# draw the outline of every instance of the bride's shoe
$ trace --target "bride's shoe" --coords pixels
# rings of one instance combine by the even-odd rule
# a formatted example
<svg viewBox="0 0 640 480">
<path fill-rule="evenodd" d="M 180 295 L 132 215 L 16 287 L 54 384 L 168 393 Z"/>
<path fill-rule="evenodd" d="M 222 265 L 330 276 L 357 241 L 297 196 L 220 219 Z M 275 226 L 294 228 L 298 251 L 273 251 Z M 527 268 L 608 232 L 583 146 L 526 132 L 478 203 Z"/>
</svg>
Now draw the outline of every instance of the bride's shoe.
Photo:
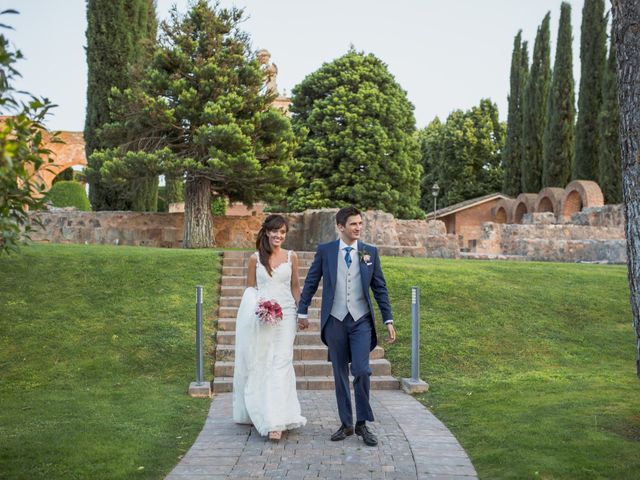
<svg viewBox="0 0 640 480">
<path fill-rule="evenodd" d="M 276 442 L 280 440 L 282 436 L 282 432 L 280 431 L 271 431 L 273 432 L 269 432 L 269 439 Z"/>
</svg>

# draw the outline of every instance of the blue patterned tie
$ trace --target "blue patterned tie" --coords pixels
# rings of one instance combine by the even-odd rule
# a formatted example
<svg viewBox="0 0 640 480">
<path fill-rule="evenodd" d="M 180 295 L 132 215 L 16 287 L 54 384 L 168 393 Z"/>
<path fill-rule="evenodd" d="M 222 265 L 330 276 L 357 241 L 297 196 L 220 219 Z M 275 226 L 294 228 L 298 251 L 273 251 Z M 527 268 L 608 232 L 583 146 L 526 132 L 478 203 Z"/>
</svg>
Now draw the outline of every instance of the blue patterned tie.
<svg viewBox="0 0 640 480">
<path fill-rule="evenodd" d="M 352 263 L 352 259 L 350 255 L 350 253 L 353 249 L 353 247 L 345 247 L 344 249 L 346 253 L 345 254 L 345 261 L 348 269 L 350 267 Z"/>
</svg>

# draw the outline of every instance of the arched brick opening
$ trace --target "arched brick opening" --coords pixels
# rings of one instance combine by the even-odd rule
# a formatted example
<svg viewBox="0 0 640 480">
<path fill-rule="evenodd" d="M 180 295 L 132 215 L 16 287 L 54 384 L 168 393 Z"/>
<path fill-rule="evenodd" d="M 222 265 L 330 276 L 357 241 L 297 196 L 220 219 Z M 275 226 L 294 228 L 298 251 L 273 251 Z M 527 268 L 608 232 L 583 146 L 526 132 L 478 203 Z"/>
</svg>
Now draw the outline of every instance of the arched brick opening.
<svg viewBox="0 0 640 480">
<path fill-rule="evenodd" d="M 534 212 L 552 212 L 557 217 L 559 213 L 561 202 L 565 192 L 564 189 L 555 187 L 547 187 L 540 191 L 536 199 L 534 206 Z"/>
<path fill-rule="evenodd" d="M 526 205 L 523 203 L 519 203 L 516 207 L 514 211 L 514 215 L 513 222 L 518 224 L 522 223 L 522 219 L 524 215 L 524 214 L 528 213 L 527 210 Z"/>
<path fill-rule="evenodd" d="M 541 201 L 538 206 L 538 207 L 535 212 L 553 212 L 554 210 L 553 205 L 550 199 L 545 197 Z"/>
<path fill-rule="evenodd" d="M 50 189 L 56 176 L 67 168 L 75 166 L 87 166 L 87 161 L 85 155 L 85 146 L 82 132 L 72 132 L 64 131 L 59 133 L 59 138 L 63 143 L 49 143 L 49 132 L 44 132 L 45 147 L 51 149 L 51 157 L 54 163 L 43 165 L 36 174 L 45 185 L 45 190 Z"/>
<path fill-rule="evenodd" d="M 512 223 L 512 219 L 513 207 L 515 200 L 506 198 L 502 198 L 497 201 L 494 210 L 494 221 L 497 223 Z"/>
<path fill-rule="evenodd" d="M 567 195 L 564 202 L 563 212 L 563 216 L 568 218 L 572 216 L 573 214 L 581 211 L 583 207 L 582 199 L 578 191 L 574 190 Z"/>
<path fill-rule="evenodd" d="M 517 224 L 522 223 L 522 219 L 525 214 L 534 212 L 534 206 L 537 195 L 536 194 L 522 193 L 516 198 L 515 203 L 513 209 L 512 221 Z"/>
<path fill-rule="evenodd" d="M 579 212 L 584 208 L 599 207 L 604 205 L 604 200 L 602 192 L 599 186 L 596 182 L 583 180 L 577 180 L 570 183 L 566 188 L 561 204 L 560 210 L 562 219 L 567 220 L 575 213 Z"/>
</svg>

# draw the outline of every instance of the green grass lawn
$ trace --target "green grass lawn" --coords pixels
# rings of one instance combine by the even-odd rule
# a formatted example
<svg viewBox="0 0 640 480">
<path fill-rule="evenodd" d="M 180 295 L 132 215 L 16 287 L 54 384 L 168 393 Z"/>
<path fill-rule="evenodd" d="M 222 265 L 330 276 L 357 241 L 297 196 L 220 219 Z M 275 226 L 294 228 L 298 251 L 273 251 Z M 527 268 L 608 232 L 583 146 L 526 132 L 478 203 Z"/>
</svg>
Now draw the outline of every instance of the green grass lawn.
<svg viewBox="0 0 640 480">
<path fill-rule="evenodd" d="M 209 315 L 214 312 L 219 278 L 219 256 L 213 251 L 194 251 L 131 247 L 60 245 L 38 245 L 23 248 L 18 255 L 0 257 L 0 479 L 96 479 L 163 478 L 192 444 L 204 421 L 210 403 L 208 399 L 192 399 L 186 393 L 189 382 L 195 380 L 194 348 L 195 338 L 195 285 L 204 284 L 204 311 Z"/>
<path fill-rule="evenodd" d="M 417 397 L 450 428 L 470 455 L 481 478 L 546 479 L 637 479 L 640 468 L 640 382 L 635 373 L 635 336 L 632 328 L 626 268 L 622 266 L 512 262 L 454 261 L 405 258 L 384 258 L 383 262 L 399 334 L 399 342 L 386 350 L 396 376 L 410 377 L 411 348 L 410 287 L 415 284 L 421 288 L 421 377 L 430 384 L 430 391 Z"/>
<path fill-rule="evenodd" d="M 422 377 L 430 383 L 430 391 L 418 397 L 453 431 L 471 457 L 481 478 L 547 479 L 636 478 L 640 465 L 637 449 L 640 438 L 640 382 L 635 375 L 635 354 L 625 267 L 618 266 L 384 258 L 383 262 L 401 340 L 386 350 L 397 376 L 410 376 L 410 286 L 421 286 L 422 320 Z M 194 376 L 194 322 L 195 284 L 205 284 L 205 312 L 212 314 L 216 308 L 219 259 L 214 252 L 102 246 L 42 245 L 23 248 L 19 255 L 0 258 L 0 479 L 86 479 L 163 478 L 190 446 L 202 425 L 210 402 L 205 399 L 191 399 L 184 391 Z"/>
</svg>

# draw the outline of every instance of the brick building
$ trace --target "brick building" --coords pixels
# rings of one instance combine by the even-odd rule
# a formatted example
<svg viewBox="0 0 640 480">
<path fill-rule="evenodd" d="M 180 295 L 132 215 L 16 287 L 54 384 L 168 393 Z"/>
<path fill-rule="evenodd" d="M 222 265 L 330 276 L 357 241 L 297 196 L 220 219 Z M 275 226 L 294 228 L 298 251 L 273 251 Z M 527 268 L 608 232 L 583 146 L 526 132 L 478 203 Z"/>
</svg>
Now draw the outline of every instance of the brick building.
<svg viewBox="0 0 640 480">
<path fill-rule="evenodd" d="M 511 197 L 498 193 L 488 195 L 472 199 L 462 202 L 440 209 L 435 212 L 435 219 L 444 222 L 448 234 L 457 234 L 460 247 L 463 251 L 474 249 L 477 241 L 480 237 L 482 224 L 485 222 L 491 222 L 495 221 L 495 211 L 497 203 L 501 200 L 510 200 Z M 433 220 L 434 216 L 433 212 L 427 216 L 427 220 Z"/>
</svg>

